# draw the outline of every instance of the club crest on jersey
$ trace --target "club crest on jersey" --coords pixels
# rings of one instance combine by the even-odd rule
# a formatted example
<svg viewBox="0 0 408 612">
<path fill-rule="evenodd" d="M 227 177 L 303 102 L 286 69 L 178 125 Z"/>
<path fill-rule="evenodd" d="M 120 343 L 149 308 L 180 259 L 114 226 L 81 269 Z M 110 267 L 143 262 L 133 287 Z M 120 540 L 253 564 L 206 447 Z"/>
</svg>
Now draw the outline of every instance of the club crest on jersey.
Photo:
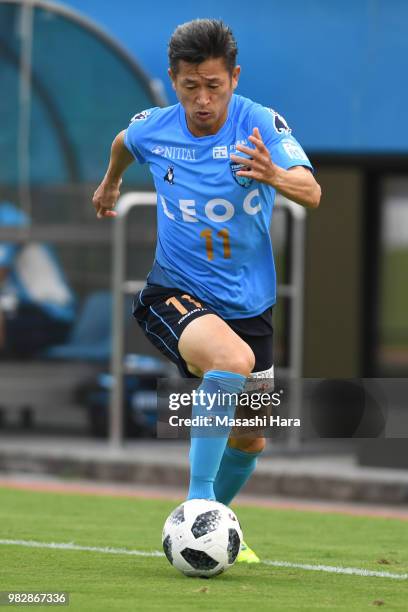
<svg viewBox="0 0 408 612">
<path fill-rule="evenodd" d="M 249 170 L 249 168 L 240 163 L 232 162 L 230 162 L 230 166 L 233 177 L 237 183 L 241 186 L 245 188 L 248 188 L 251 184 L 253 180 L 252 178 L 237 175 L 236 173 L 241 170 Z"/>
<path fill-rule="evenodd" d="M 175 184 L 174 183 L 174 168 L 170 166 L 167 169 L 167 171 L 164 177 L 164 181 L 169 183 L 171 185 Z"/>
</svg>

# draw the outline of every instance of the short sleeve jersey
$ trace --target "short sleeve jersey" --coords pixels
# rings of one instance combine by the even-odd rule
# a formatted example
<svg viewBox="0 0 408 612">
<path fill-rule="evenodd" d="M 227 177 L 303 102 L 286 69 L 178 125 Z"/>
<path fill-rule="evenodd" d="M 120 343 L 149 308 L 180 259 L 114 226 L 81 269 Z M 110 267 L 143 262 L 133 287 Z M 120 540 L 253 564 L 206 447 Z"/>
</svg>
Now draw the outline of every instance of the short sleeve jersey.
<svg viewBox="0 0 408 612">
<path fill-rule="evenodd" d="M 142 111 L 134 116 L 125 134 L 125 145 L 140 163 L 148 163 L 153 177 L 157 194 L 158 235 L 154 266 L 148 277 L 148 283 L 178 288 L 206 302 L 224 319 L 252 317 L 261 313 L 276 302 L 276 277 L 270 233 L 270 229 L 276 189 L 268 185 L 236 175 L 241 166 L 232 162 L 230 154 L 244 155 L 236 150 L 237 143 L 252 147 L 248 137 L 257 126 L 275 164 L 285 169 L 299 165 L 312 168 L 310 162 L 282 116 L 276 112 L 241 96 L 233 95 L 229 104 L 227 120 L 215 135 L 196 137 L 189 131 L 183 107 L 179 104 L 164 108 L 154 108 Z"/>
</svg>

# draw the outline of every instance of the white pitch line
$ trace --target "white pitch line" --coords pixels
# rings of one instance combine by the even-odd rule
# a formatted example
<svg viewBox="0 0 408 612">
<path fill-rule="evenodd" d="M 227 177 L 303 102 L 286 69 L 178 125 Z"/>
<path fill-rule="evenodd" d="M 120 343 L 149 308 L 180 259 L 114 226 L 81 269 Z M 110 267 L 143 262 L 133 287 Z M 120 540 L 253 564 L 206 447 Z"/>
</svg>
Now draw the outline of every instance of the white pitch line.
<svg viewBox="0 0 408 612">
<path fill-rule="evenodd" d="M 266 560 L 262 560 L 261 563 L 272 566 L 286 568 L 296 568 L 311 571 L 320 571 L 332 573 L 351 575 L 355 575 L 367 577 L 376 577 L 389 578 L 399 580 L 408 580 L 408 573 L 400 574 L 395 574 L 390 572 L 380 571 L 376 571 L 358 568 L 335 566 L 304 564 L 281 561 Z"/>
<path fill-rule="evenodd" d="M 112 554 L 127 555 L 150 557 L 165 557 L 164 553 L 159 551 L 145 551 L 131 550 L 123 548 L 101 547 L 97 547 L 78 545 L 71 543 L 48 543 L 29 540 L 22 540 L 0 539 L 0 545 L 12 545 L 35 548 L 61 549 L 66 550 L 72 550 L 96 552 Z"/>
<path fill-rule="evenodd" d="M 27 540 L 0 539 L 0 545 L 10 545 L 34 548 L 85 551 L 112 554 L 148 557 L 165 557 L 164 553 L 159 551 L 149 551 L 131 550 L 123 548 L 103 547 L 99 547 L 79 545 L 72 543 L 51 543 Z M 275 567 L 301 569 L 309 571 L 320 571 L 324 572 L 367 577 L 372 577 L 387 578 L 397 580 L 408 580 L 408 573 L 396 574 L 384 571 L 376 571 L 358 568 L 335 566 L 304 564 L 273 560 L 264 560 L 260 563 Z"/>
</svg>

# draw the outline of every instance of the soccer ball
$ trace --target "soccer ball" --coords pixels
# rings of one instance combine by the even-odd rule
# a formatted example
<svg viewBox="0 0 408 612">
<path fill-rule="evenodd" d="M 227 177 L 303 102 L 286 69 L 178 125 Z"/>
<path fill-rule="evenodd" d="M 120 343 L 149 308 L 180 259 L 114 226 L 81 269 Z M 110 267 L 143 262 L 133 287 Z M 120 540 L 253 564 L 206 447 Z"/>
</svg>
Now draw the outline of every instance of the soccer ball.
<svg viewBox="0 0 408 612">
<path fill-rule="evenodd" d="M 185 502 L 176 508 L 168 517 L 163 528 L 162 541 L 164 552 L 169 562 L 177 569 L 187 576 L 206 577 L 214 576 L 225 571 L 233 565 L 240 550 L 242 538 L 242 533 L 238 519 L 232 510 L 219 502 L 202 499 L 193 499 Z"/>
</svg>

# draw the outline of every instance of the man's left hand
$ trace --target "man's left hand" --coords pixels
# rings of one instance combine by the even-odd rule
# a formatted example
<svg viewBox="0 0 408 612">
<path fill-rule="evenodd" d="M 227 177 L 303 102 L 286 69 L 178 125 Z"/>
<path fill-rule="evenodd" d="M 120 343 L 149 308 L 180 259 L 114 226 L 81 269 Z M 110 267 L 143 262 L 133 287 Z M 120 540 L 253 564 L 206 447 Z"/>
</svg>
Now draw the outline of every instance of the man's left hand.
<svg viewBox="0 0 408 612">
<path fill-rule="evenodd" d="M 274 180 L 279 171 L 278 167 L 272 160 L 268 150 L 263 141 L 260 132 L 258 128 L 254 128 L 252 133 L 248 138 L 255 148 L 251 148 L 243 145 L 236 145 L 237 150 L 250 156 L 250 159 L 244 158 L 240 156 L 232 154 L 230 156 L 233 161 L 241 164 L 245 167 L 237 172 L 237 176 L 242 176 L 254 179 L 260 182 L 274 185 Z"/>
</svg>

